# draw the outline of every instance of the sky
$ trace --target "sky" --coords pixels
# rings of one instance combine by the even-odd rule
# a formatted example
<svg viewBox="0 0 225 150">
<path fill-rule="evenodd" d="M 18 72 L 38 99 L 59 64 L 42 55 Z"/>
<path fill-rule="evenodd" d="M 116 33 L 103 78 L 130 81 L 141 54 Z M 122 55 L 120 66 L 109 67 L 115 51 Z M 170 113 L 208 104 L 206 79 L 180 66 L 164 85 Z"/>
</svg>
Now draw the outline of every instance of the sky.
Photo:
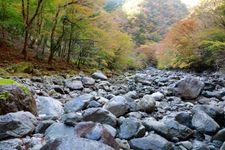
<svg viewBox="0 0 225 150">
<path fill-rule="evenodd" d="M 189 7 L 193 7 L 197 5 L 200 1 L 201 0 L 180 0 L 187 5 Z"/>
<path fill-rule="evenodd" d="M 128 15 L 132 16 L 138 13 L 139 13 L 139 7 L 138 7 L 140 3 L 141 3 L 145 0 L 126 0 L 125 4 L 123 6 L 123 11 L 127 13 Z M 200 1 L 201 0 L 181 0 L 183 3 L 187 5 L 187 7 L 192 8 L 197 5 Z"/>
</svg>

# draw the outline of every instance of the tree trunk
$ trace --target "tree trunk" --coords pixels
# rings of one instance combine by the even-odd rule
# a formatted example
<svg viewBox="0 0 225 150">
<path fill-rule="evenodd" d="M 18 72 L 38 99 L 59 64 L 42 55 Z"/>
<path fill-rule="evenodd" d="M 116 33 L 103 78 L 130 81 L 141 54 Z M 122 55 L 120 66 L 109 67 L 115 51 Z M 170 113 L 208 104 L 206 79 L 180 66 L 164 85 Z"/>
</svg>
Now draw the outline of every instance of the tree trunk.
<svg viewBox="0 0 225 150">
<path fill-rule="evenodd" d="M 25 33 L 24 41 L 22 53 L 24 57 L 25 60 L 27 60 L 27 51 L 28 37 L 28 32 L 26 28 Z"/>
</svg>

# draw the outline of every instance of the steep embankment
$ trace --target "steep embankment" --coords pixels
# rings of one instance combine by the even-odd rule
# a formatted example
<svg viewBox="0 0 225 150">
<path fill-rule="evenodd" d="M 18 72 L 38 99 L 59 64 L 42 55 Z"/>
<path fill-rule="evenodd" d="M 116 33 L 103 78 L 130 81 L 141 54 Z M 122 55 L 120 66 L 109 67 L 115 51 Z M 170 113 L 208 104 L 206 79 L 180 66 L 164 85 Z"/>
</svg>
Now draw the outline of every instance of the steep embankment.
<svg viewBox="0 0 225 150">
<path fill-rule="evenodd" d="M 0 116 L 0 149 L 14 149 L 18 148 L 27 149 L 40 149 L 42 146 L 42 150 L 57 149 L 69 150 L 74 149 L 91 150 L 104 149 L 109 150 L 113 148 L 116 149 L 167 150 L 174 149 L 178 150 L 220 149 L 224 149 L 225 143 L 224 133 L 225 81 L 225 76 L 219 73 L 207 74 L 183 73 L 185 72 L 158 70 L 151 67 L 133 74 L 126 73 L 115 79 L 108 79 L 102 74 L 98 72 L 93 77 L 77 76 L 57 76 L 33 77 L 30 79 L 14 77 L 14 79 L 30 88 L 31 93 L 23 92 L 23 90 L 18 93 L 19 87 L 0 84 L 0 91 L 9 92 L 9 94 L 5 94 L 0 97 L 1 103 L 6 103 L 11 94 L 17 93 L 19 100 L 23 101 L 18 94 L 32 94 L 36 101 L 38 117 L 36 117 L 27 112 L 17 112 Z M 20 111 L 25 109 L 17 108 Z"/>
</svg>

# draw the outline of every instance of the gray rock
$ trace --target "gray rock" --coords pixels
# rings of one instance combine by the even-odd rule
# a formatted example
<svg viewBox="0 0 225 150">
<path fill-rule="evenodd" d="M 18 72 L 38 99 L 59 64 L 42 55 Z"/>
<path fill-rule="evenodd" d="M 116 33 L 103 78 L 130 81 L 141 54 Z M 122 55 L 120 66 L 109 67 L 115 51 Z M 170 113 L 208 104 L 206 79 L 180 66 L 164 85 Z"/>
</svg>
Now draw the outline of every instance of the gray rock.
<svg viewBox="0 0 225 150">
<path fill-rule="evenodd" d="M 225 142 L 225 128 L 223 129 L 221 129 L 221 130 L 217 132 L 215 136 L 213 136 L 213 140 L 215 140 Z"/>
<path fill-rule="evenodd" d="M 114 150 L 113 148 L 104 144 L 100 142 L 95 141 L 87 139 L 74 137 L 63 137 L 65 138 L 60 138 L 55 140 L 51 142 L 46 144 L 45 146 L 40 149 L 42 150 Z"/>
<path fill-rule="evenodd" d="M 90 108 L 97 108 L 102 106 L 103 105 L 98 102 L 93 100 L 91 101 L 90 101 L 87 107 Z"/>
<path fill-rule="evenodd" d="M 157 92 L 150 95 L 156 100 L 154 101 L 159 101 L 163 99 L 164 97 L 164 96 L 161 92 Z"/>
<path fill-rule="evenodd" d="M 138 109 L 145 112 L 150 113 L 154 111 L 155 109 L 155 107 L 156 103 L 154 98 L 150 95 L 145 95 L 138 103 Z"/>
<path fill-rule="evenodd" d="M 64 110 L 62 106 L 62 103 L 59 101 L 50 97 L 46 97 L 41 96 L 37 97 L 36 101 L 38 113 L 39 116 L 43 116 L 43 115 L 50 118 L 53 117 L 60 118 L 60 117 L 64 112 Z"/>
<path fill-rule="evenodd" d="M 0 82 L 4 82 L 1 84 L 0 85 L 0 115 L 4 115 L 11 112 L 26 111 L 28 111 L 35 115 L 37 115 L 36 104 L 35 100 L 30 92 L 27 87 L 13 80 L 7 79 L 0 79 Z M 5 82 L 11 84 L 4 84 Z M 1 81 L 2 80 L 4 81 Z"/>
<path fill-rule="evenodd" d="M 74 126 L 79 122 L 82 120 L 82 115 L 79 113 L 70 113 L 66 114 L 62 116 L 62 120 L 64 123 L 65 124 L 69 126 Z"/>
<path fill-rule="evenodd" d="M 116 141 L 121 149 L 126 150 L 130 150 L 130 146 L 127 140 L 122 140 L 118 138 L 117 137 Z"/>
<path fill-rule="evenodd" d="M 190 113 L 185 112 L 181 112 L 179 113 L 175 116 L 175 120 L 181 124 L 186 126 L 190 128 L 192 128 L 192 122 L 191 124 L 192 118 L 192 117 Z"/>
<path fill-rule="evenodd" d="M 37 123 L 39 124 L 36 126 L 35 133 L 45 133 L 46 129 L 54 123 L 56 122 L 52 120 L 45 120 Z"/>
<path fill-rule="evenodd" d="M 125 98 L 121 96 L 117 96 L 113 98 L 109 101 L 109 102 L 105 104 L 103 108 L 107 109 L 109 111 L 117 117 L 121 116 L 128 112 L 129 108 L 129 104 L 128 106 L 127 102 Z"/>
<path fill-rule="evenodd" d="M 95 79 L 106 80 L 109 79 L 100 71 L 95 72 L 93 75 L 92 73 L 92 77 Z"/>
<path fill-rule="evenodd" d="M 184 99 L 193 99 L 197 98 L 202 91 L 204 87 L 204 83 L 197 78 L 195 77 L 187 77 L 179 81 L 176 85 L 176 89 L 175 89 L 178 95 L 179 95 Z"/>
<path fill-rule="evenodd" d="M 24 148 L 23 143 L 21 139 L 12 139 L 8 140 L 0 141 L 0 149 L 3 150 L 19 150 Z"/>
<path fill-rule="evenodd" d="M 68 80 L 67 82 L 66 80 L 65 86 L 71 90 L 82 90 L 84 88 L 82 82 L 78 80 Z"/>
<path fill-rule="evenodd" d="M 192 150 L 193 146 L 193 144 L 191 142 L 187 141 L 182 141 L 184 142 L 180 142 L 176 143 L 176 147 L 177 145 L 180 149 L 184 150 L 182 149 L 188 150 Z"/>
<path fill-rule="evenodd" d="M 191 136 L 193 135 L 193 131 L 189 128 L 183 125 L 182 125 L 175 121 L 171 119 L 172 120 L 166 120 L 159 122 L 161 121 L 155 121 L 151 119 L 145 119 L 143 122 L 143 124 L 149 132 L 150 131 L 154 131 L 164 137 L 170 140 L 173 140 L 174 137 L 178 138 L 182 140 L 186 140 L 187 139 Z"/>
<path fill-rule="evenodd" d="M 150 134 L 149 136 L 141 138 L 138 138 L 130 140 L 130 145 L 132 149 L 141 150 L 171 150 L 172 148 L 172 144 L 162 137 L 156 134 Z"/>
<path fill-rule="evenodd" d="M 88 122 L 79 122 L 75 127 L 75 132 L 76 136 L 93 140 L 98 141 L 99 141 L 114 148 L 115 149 L 119 149 L 119 145 L 116 142 L 113 137 L 104 126 L 98 123 Z"/>
<path fill-rule="evenodd" d="M 67 136 L 74 137 L 75 135 L 74 128 L 72 127 L 67 126 L 62 123 L 55 123 L 51 125 L 45 132 L 45 140 L 48 142 L 54 140 L 58 138 L 66 137 Z"/>
<path fill-rule="evenodd" d="M 95 83 L 95 79 L 94 79 L 90 77 L 83 77 L 81 80 L 84 86 L 86 87 L 93 86 Z"/>
<path fill-rule="evenodd" d="M 82 115 L 83 115 L 83 120 L 85 121 L 89 121 L 98 122 L 104 124 L 108 124 L 114 127 L 117 125 L 117 119 L 115 115 L 114 115 L 110 112 L 102 108 L 90 108 L 86 110 L 85 110 Z"/>
<path fill-rule="evenodd" d="M 210 150 L 207 145 L 207 144 L 204 143 L 200 141 L 196 141 L 196 139 L 193 143 L 193 150 Z"/>
<path fill-rule="evenodd" d="M 140 121 L 134 118 L 127 118 L 123 120 L 122 119 L 122 124 L 120 125 L 119 132 L 119 138 L 121 139 L 125 139 L 130 140 L 128 139 L 143 137 L 145 134 L 145 128 L 141 123 Z"/>
<path fill-rule="evenodd" d="M 29 112 L 24 112 L 20 111 L 20 112 L 13 113 L 9 113 L 5 115 L 1 116 L 0 117 L 0 140 L 9 138 L 14 137 L 22 137 L 29 134 L 33 132 L 37 123 L 35 116 L 34 116 Z"/>
<path fill-rule="evenodd" d="M 194 113 L 198 111 L 202 111 L 204 112 L 216 121 L 218 124 L 223 126 L 225 122 L 224 117 L 224 110 L 221 109 L 216 106 L 208 105 L 197 105 L 193 107 L 192 112 Z"/>
<path fill-rule="evenodd" d="M 197 130 L 207 134 L 213 134 L 219 130 L 220 126 L 208 115 L 204 112 L 202 111 L 199 111 L 195 112 L 192 119 L 192 123 L 193 127 L 195 127 Z"/>
<path fill-rule="evenodd" d="M 107 124 L 103 124 L 104 128 L 114 137 L 116 137 L 117 131 L 115 128 Z"/>
<path fill-rule="evenodd" d="M 93 96 L 89 94 L 85 94 L 80 96 L 79 96 L 71 100 L 66 103 L 65 102 L 64 110 L 65 108 L 65 112 L 76 112 L 82 110 L 87 107 L 89 102 L 93 99 Z"/>
<path fill-rule="evenodd" d="M 222 146 L 221 145 L 220 150 L 225 150 L 225 141 Z"/>
</svg>

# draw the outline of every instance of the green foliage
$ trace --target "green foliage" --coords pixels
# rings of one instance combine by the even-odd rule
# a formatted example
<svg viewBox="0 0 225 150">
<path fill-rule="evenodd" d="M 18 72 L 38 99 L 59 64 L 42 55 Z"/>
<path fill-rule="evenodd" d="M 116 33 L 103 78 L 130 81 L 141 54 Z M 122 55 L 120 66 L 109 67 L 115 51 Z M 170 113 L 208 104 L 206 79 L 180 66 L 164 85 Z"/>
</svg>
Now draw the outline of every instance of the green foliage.
<svg viewBox="0 0 225 150">
<path fill-rule="evenodd" d="M 34 68 L 32 64 L 33 63 L 26 62 L 23 62 L 10 66 L 6 69 L 8 72 L 15 73 L 32 73 Z"/>
</svg>

